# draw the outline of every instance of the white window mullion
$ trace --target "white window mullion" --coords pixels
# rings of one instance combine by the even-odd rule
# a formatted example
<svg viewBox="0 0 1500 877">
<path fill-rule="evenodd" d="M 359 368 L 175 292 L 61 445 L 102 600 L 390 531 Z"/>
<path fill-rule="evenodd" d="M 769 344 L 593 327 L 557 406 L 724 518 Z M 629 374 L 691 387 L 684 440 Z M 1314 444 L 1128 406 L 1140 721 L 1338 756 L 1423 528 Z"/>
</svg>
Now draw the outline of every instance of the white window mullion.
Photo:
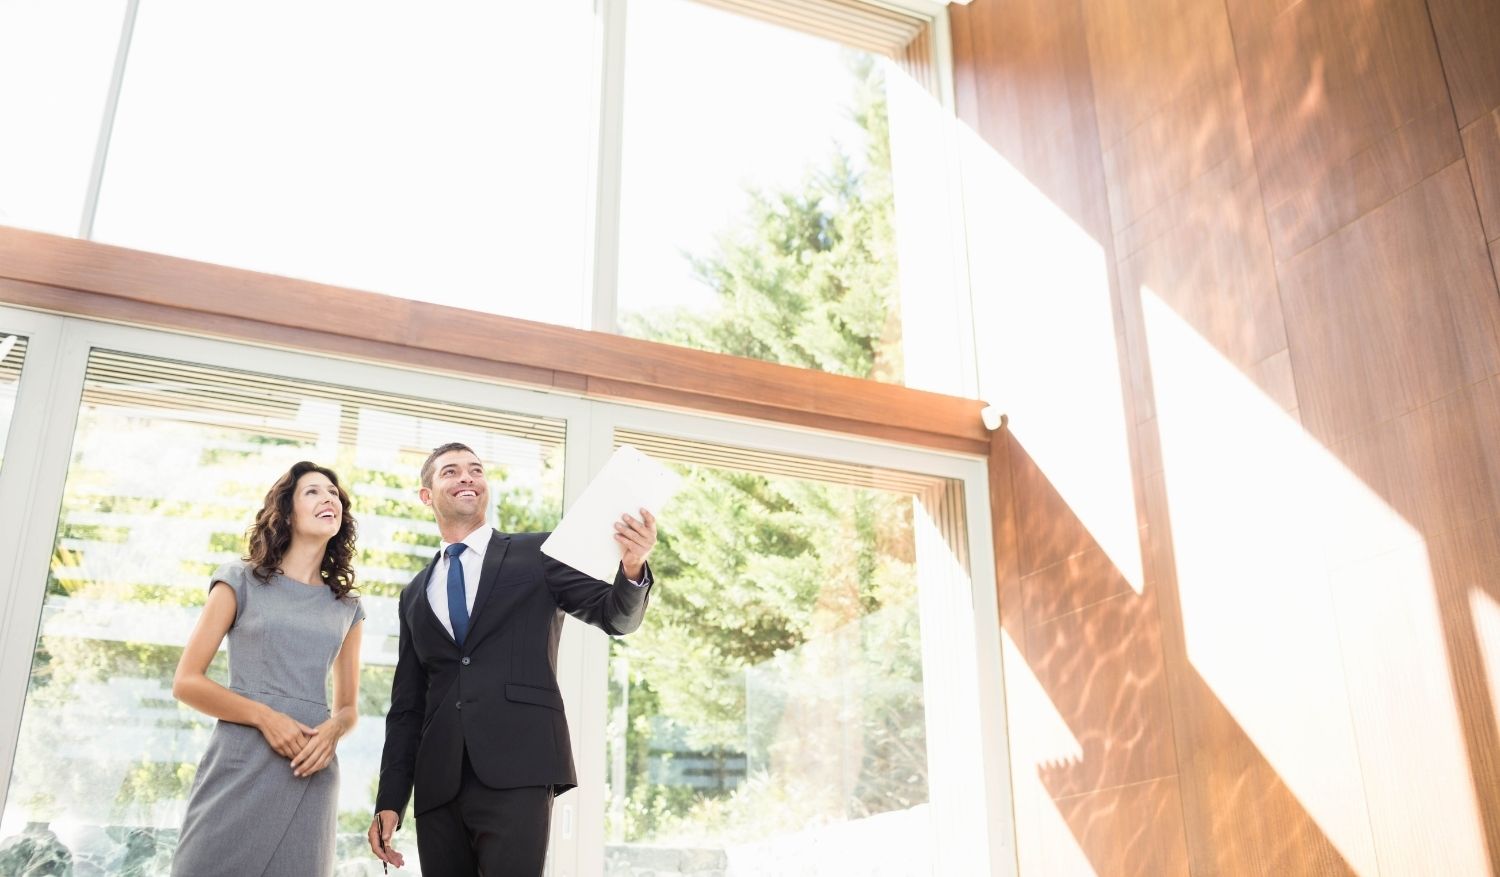
<svg viewBox="0 0 1500 877">
<path fill-rule="evenodd" d="M 81 397 L 88 354 L 88 342 L 66 329 L 63 319 L 0 309 L 0 329 L 28 335 L 28 356 L 23 367 L 0 474 L 0 559 L 0 640 L 0 774 L 0 813 L 8 792 L 53 546 L 53 539 L 71 453 L 71 440 Z"/>
<path fill-rule="evenodd" d="M 103 182 L 103 177 L 131 43 L 140 0 L 127 0 L 115 61 L 101 119 L 97 142 L 81 216 L 78 237 L 86 240 L 91 238 Z"/>
<path fill-rule="evenodd" d="M 594 241 L 591 277 L 593 294 L 591 319 L 586 324 L 596 331 L 617 332 L 617 299 L 621 176 L 623 141 L 623 111 L 627 0 L 596 0 L 596 18 L 598 77 L 598 128 L 594 196 L 592 200 Z"/>
</svg>

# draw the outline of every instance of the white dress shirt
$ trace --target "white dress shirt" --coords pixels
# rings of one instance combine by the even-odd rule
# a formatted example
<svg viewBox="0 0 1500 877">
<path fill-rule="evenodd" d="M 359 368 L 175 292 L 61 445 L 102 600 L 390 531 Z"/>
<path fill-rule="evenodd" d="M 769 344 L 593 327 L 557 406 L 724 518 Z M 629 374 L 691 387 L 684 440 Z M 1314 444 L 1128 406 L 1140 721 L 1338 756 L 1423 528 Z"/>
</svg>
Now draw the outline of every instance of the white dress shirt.
<svg viewBox="0 0 1500 877">
<path fill-rule="evenodd" d="M 472 616 L 485 553 L 491 538 L 492 529 L 486 523 L 461 540 L 468 547 L 458 557 L 464 576 L 465 603 L 468 613 Z M 437 563 L 426 587 L 426 596 L 436 617 L 451 636 L 453 631 L 447 596 L 447 581 L 450 559 L 446 551 L 452 543 L 442 542 Z M 651 583 L 651 578 L 647 572 L 640 581 L 626 579 L 634 587 L 643 587 Z"/>
<path fill-rule="evenodd" d="M 485 553 L 491 539 L 491 529 L 486 523 L 461 540 L 468 548 L 457 558 L 463 570 L 466 610 L 472 615 Z M 429 580 L 426 593 L 430 606 L 444 628 L 452 635 L 453 631 L 447 596 L 447 582 L 450 559 L 446 553 L 449 546 L 455 543 L 443 542 L 436 566 Z"/>
</svg>

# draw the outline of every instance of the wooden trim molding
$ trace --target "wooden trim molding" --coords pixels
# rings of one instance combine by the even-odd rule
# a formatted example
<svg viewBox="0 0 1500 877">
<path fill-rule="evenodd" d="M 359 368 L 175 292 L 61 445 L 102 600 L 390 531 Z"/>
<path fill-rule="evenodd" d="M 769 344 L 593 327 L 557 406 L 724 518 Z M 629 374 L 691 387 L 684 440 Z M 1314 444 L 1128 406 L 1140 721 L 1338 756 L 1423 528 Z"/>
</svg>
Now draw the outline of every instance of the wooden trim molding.
<svg viewBox="0 0 1500 877">
<path fill-rule="evenodd" d="M 980 401 L 624 337 L 487 314 L 0 226 L 0 302 L 63 314 L 180 331 L 557 390 L 586 397 L 642 403 L 742 417 L 985 457 L 991 442 L 979 419 Z"/>
</svg>

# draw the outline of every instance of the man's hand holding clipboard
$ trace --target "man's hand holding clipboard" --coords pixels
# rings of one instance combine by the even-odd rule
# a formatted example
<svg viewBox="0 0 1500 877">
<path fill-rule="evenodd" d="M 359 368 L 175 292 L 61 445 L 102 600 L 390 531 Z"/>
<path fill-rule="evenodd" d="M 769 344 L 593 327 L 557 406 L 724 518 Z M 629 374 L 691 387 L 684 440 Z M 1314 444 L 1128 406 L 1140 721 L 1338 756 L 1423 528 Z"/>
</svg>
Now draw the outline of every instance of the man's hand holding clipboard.
<svg viewBox="0 0 1500 877">
<path fill-rule="evenodd" d="M 622 445 L 608 460 L 541 547 L 541 552 L 600 581 L 613 581 L 617 568 L 623 567 L 627 578 L 638 582 L 656 536 L 656 520 L 652 510 L 660 510 L 679 488 L 681 479 L 675 472 L 631 446 Z"/>
</svg>

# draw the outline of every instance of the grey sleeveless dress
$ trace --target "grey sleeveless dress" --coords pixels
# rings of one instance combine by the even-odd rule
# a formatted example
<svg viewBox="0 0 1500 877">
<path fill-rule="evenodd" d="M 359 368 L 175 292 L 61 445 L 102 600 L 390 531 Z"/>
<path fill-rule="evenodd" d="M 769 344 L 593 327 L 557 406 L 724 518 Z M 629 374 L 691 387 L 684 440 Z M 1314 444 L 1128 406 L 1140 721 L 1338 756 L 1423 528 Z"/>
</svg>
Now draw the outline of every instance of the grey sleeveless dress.
<svg viewBox="0 0 1500 877">
<path fill-rule="evenodd" d="M 294 778 L 287 759 L 275 753 L 256 728 L 219 720 L 214 729 L 194 780 L 172 869 L 173 877 L 208 877 L 212 875 L 310 877 L 333 874 L 339 768 L 337 758 L 312 777 Z M 324 695 L 329 671 L 348 631 L 365 616 L 357 598 L 336 599 L 326 587 L 313 587 L 276 574 L 267 584 L 254 578 L 247 563 L 236 561 L 216 569 L 209 586 L 222 581 L 234 590 L 237 603 L 235 619 L 228 633 L 230 689 L 314 728 L 330 716 Z"/>
</svg>

